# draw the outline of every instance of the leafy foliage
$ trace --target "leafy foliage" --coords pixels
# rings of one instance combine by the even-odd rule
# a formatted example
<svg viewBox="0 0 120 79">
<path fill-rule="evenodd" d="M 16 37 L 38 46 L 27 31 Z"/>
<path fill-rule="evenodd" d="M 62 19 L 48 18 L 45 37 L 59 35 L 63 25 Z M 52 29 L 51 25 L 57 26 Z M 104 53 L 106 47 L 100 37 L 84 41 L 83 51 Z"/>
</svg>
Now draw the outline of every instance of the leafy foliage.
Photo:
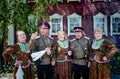
<svg viewBox="0 0 120 79">
<path fill-rule="evenodd" d="M 7 34 L 6 34 L 8 30 L 7 28 L 8 22 L 9 24 L 9 19 L 8 19 L 10 15 L 9 12 L 8 8 L 7 7 L 7 2 L 4 0 L 0 0 L 0 35 L 1 33 L 0 38 L 0 45 L 2 45 L 3 45 L 5 40 L 7 38 Z M 4 39 L 2 38 L 6 38 Z M 3 47 L 4 46 L 2 46 L 2 47 Z"/>
<path fill-rule="evenodd" d="M 6 38 L 7 40 L 8 30 L 8 25 L 13 24 L 14 28 L 15 26 L 15 31 L 18 30 L 24 30 L 27 34 L 28 35 L 32 33 L 37 31 L 37 24 L 38 20 L 49 20 L 48 16 L 48 12 L 47 14 L 46 10 L 48 7 L 48 5 L 54 6 L 53 5 L 57 4 L 57 0 L 36 0 L 38 2 L 35 2 L 35 0 L 25 0 L 27 1 L 25 2 L 21 0 L 0 0 L 0 34 L 1 32 L 0 39 L 0 44 L 5 42 Z M 28 21 L 28 17 L 32 15 L 33 16 L 34 16 L 32 23 L 29 23 Z M 3 43 L 2 45 L 4 45 Z"/>
<path fill-rule="evenodd" d="M 120 74 L 120 51 L 118 51 L 116 55 L 112 57 L 110 62 L 111 66 L 111 71 L 113 75 L 117 75 Z"/>
</svg>

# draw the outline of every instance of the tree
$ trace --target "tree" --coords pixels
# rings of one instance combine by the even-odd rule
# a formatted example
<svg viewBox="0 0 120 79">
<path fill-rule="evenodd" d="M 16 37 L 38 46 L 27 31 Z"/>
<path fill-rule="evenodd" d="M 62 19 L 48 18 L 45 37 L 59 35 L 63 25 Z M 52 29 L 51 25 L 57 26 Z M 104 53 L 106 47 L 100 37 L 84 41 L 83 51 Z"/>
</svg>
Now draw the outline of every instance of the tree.
<svg viewBox="0 0 120 79">
<path fill-rule="evenodd" d="M 8 25 L 13 24 L 14 28 L 15 26 L 15 31 L 19 29 L 20 31 L 20 29 L 24 30 L 27 34 L 27 35 L 32 33 L 35 32 L 37 28 L 37 24 L 38 20 L 48 20 L 48 15 L 46 11 L 46 10 L 49 4 L 50 5 L 52 6 L 57 4 L 57 0 L 35 0 L 37 1 L 33 0 L 0 0 L 0 6 L 1 4 L 0 9 L 0 34 L 1 32 L 0 39 L 0 43 L 2 46 L 3 47 L 5 42 L 7 38 L 8 32 Z M 28 16 L 30 17 L 34 17 L 32 23 L 30 22 L 29 24 L 28 20 Z"/>
<path fill-rule="evenodd" d="M 3 49 L 5 40 L 7 38 L 7 34 L 6 33 L 8 29 L 7 30 L 7 26 L 9 22 L 8 17 L 9 19 L 9 11 L 7 7 L 7 2 L 4 0 L 0 0 L 0 6 L 1 4 L 0 9 L 0 44 L 1 46 L 0 47 L 2 47 L 1 50 Z"/>
</svg>

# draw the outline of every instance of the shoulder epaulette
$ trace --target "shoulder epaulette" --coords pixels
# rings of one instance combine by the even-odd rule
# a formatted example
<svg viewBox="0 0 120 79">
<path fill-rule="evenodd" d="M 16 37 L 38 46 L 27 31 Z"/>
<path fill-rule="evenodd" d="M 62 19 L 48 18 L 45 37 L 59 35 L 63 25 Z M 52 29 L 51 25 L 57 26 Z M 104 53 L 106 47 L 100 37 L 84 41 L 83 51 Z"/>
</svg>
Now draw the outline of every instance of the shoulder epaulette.
<svg viewBox="0 0 120 79">
<path fill-rule="evenodd" d="M 53 40 L 54 38 L 50 36 L 48 37 Z"/>
<path fill-rule="evenodd" d="M 86 36 L 83 37 L 89 40 L 90 38 Z"/>
<path fill-rule="evenodd" d="M 75 38 L 71 40 L 69 41 L 71 42 L 77 40 Z"/>
</svg>

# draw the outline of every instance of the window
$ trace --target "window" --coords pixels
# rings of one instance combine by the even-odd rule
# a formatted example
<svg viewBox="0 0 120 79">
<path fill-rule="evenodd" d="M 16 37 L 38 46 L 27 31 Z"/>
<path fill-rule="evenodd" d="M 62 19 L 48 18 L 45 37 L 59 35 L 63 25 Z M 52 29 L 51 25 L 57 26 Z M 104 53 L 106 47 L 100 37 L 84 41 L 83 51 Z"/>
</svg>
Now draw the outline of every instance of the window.
<svg viewBox="0 0 120 79">
<path fill-rule="evenodd" d="M 73 1 L 77 1 L 80 2 L 82 0 L 67 0 L 67 2 Z"/>
<path fill-rule="evenodd" d="M 118 0 L 109 0 L 109 2 L 114 1 L 120 1 Z"/>
<path fill-rule="evenodd" d="M 68 19 L 68 35 L 73 35 L 74 34 L 74 30 L 73 30 L 75 26 L 81 26 L 81 16 L 77 15 L 79 14 L 74 13 L 72 14 L 67 17 Z"/>
<path fill-rule="evenodd" d="M 110 24 L 111 28 L 111 35 L 116 34 L 116 35 L 120 34 L 120 14 L 118 13 L 116 13 L 110 16 L 111 20 L 111 26 Z"/>
<path fill-rule="evenodd" d="M 57 35 L 57 33 L 59 30 L 63 30 L 63 16 L 62 16 L 58 14 L 53 14 L 55 15 L 50 16 L 50 23 L 51 27 L 50 32 L 51 34 L 49 35 Z"/>
<path fill-rule="evenodd" d="M 28 22 L 29 24 L 33 24 L 36 18 L 35 19 L 35 15 L 31 14 L 28 16 Z"/>
<path fill-rule="evenodd" d="M 13 45 L 14 43 L 14 25 L 12 24 L 8 26 L 8 45 Z"/>
<path fill-rule="evenodd" d="M 95 29 L 99 28 L 103 30 L 105 36 L 106 34 L 107 36 L 107 17 L 101 13 L 98 14 L 94 16 L 93 15 L 94 23 L 94 29 Z"/>
<path fill-rule="evenodd" d="M 93 2 L 98 1 L 105 1 L 106 3 L 106 0 L 93 0 Z"/>
</svg>

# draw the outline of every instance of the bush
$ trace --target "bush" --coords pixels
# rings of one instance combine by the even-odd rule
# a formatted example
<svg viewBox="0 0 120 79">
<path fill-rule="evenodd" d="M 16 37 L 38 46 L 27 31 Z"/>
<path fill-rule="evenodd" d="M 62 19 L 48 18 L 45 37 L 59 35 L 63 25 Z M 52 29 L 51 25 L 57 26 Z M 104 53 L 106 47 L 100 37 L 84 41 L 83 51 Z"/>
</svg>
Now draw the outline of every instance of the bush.
<svg viewBox="0 0 120 79">
<path fill-rule="evenodd" d="M 112 57 L 110 62 L 111 66 L 111 71 L 112 75 L 120 75 L 120 49 L 116 54 L 116 55 Z"/>
</svg>

